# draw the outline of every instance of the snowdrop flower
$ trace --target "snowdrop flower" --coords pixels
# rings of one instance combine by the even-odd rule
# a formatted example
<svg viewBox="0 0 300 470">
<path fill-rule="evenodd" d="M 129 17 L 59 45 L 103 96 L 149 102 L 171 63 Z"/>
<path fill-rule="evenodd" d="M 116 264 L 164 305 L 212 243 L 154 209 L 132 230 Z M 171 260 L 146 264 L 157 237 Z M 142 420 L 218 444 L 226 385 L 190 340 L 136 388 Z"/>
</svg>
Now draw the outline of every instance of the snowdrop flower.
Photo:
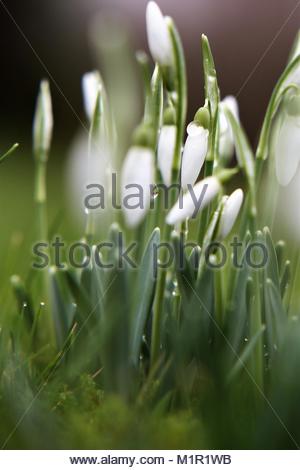
<svg viewBox="0 0 300 470">
<path fill-rule="evenodd" d="M 147 6 L 146 13 L 146 22 L 148 42 L 150 51 L 154 61 L 158 63 L 162 66 L 169 66 L 173 64 L 173 51 L 171 39 L 166 20 L 158 6 L 154 1 L 150 1 Z"/>
<path fill-rule="evenodd" d="M 181 195 L 175 204 L 168 214 L 166 220 L 167 224 L 172 225 L 179 223 L 190 217 L 195 217 L 198 211 L 206 207 L 218 194 L 221 188 L 221 184 L 217 177 L 212 176 L 206 178 L 199 182 L 193 187 L 188 186 L 188 190 L 182 197 Z"/>
<path fill-rule="evenodd" d="M 192 122 L 188 125 L 187 130 L 188 136 L 185 143 L 182 157 L 181 174 L 181 185 L 185 190 L 188 184 L 193 186 L 196 181 L 203 165 L 208 149 L 208 143 L 209 131 L 205 128 L 195 122 Z"/>
<path fill-rule="evenodd" d="M 219 224 L 218 233 L 218 239 L 225 239 L 232 229 L 239 213 L 243 202 L 244 195 L 242 189 L 237 189 L 227 198 L 224 204 L 221 215 Z"/>
<path fill-rule="evenodd" d="M 288 186 L 279 188 L 278 207 L 277 211 L 278 216 L 277 220 L 280 221 L 280 229 L 286 233 L 286 237 L 291 240 L 299 244 L 300 238 L 300 209 L 299 205 L 300 195 L 300 167 L 299 165 L 295 176 Z"/>
<path fill-rule="evenodd" d="M 38 96 L 33 126 L 33 134 L 34 148 L 36 156 L 38 157 L 42 154 L 46 155 L 50 149 L 51 142 L 53 130 L 53 121 L 52 104 L 49 83 L 47 80 L 43 80 L 40 85 L 40 91 Z"/>
<path fill-rule="evenodd" d="M 146 214 L 150 206 L 151 196 L 151 185 L 153 185 L 155 180 L 155 168 L 154 164 L 155 160 L 154 152 L 150 148 L 139 146 L 132 146 L 129 150 L 125 158 L 121 174 L 122 206 L 126 222 L 129 227 L 135 227 L 140 223 Z"/>
<path fill-rule="evenodd" d="M 226 163 L 230 161 L 233 156 L 234 152 L 234 140 L 232 130 L 230 124 L 227 119 L 224 110 L 224 106 L 227 106 L 238 122 L 239 120 L 239 110 L 237 101 L 234 96 L 226 96 L 220 104 L 219 113 L 219 124 L 220 132 L 219 151 L 220 159 Z"/>
<path fill-rule="evenodd" d="M 275 165 L 277 180 L 281 186 L 287 186 L 296 174 L 300 160 L 300 96 L 293 93 L 286 98 L 283 104 L 282 116 L 279 117 L 280 121 L 275 133 L 274 149 L 275 157 Z"/>
<path fill-rule="evenodd" d="M 90 192 L 87 188 L 88 185 L 95 184 L 100 184 L 105 189 L 105 195 L 110 194 L 112 167 L 114 159 L 114 155 L 112 150 L 103 138 L 96 147 L 94 145 L 89 153 L 88 135 L 84 132 L 80 132 L 74 139 L 69 150 L 65 175 L 68 200 L 68 209 L 72 212 L 72 216 L 79 222 L 82 223 L 84 216 L 84 211 L 85 207 L 84 203 L 85 199 Z M 105 209 L 100 208 L 93 211 L 98 217 L 103 217 L 109 208 L 108 201 L 108 197 L 105 201 Z"/>
<path fill-rule="evenodd" d="M 85 73 L 82 78 L 82 87 L 84 103 L 85 111 L 88 118 L 90 122 L 92 121 L 96 103 L 98 93 L 101 88 L 101 83 L 99 73 L 96 71 Z"/>
<path fill-rule="evenodd" d="M 175 149 L 176 137 L 176 126 L 172 124 L 170 125 L 164 125 L 161 130 L 158 143 L 157 158 L 158 156 L 158 166 L 162 176 L 163 181 L 166 186 L 170 186 L 172 179 L 172 168 Z"/>
</svg>

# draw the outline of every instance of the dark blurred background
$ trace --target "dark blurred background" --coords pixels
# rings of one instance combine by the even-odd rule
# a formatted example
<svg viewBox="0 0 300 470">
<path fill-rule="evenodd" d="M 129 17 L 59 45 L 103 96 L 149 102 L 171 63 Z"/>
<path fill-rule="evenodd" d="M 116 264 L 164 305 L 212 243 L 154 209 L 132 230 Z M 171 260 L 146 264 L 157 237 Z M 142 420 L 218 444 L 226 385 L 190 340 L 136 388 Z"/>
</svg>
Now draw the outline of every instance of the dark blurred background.
<svg viewBox="0 0 300 470">
<path fill-rule="evenodd" d="M 82 118 L 82 103 L 80 85 L 81 74 L 97 66 L 88 38 L 88 27 L 96 13 L 116 15 L 128 25 L 133 49 L 147 49 L 145 26 L 145 8 L 147 0 L 5 0 L 0 2 L 1 45 L 0 132 L 3 148 L 13 140 L 27 141 L 31 133 L 31 122 L 39 79 L 48 75 L 31 48 L 37 53 L 77 114 Z M 298 0 L 158 0 L 163 12 L 174 17 L 182 38 L 186 54 L 189 84 L 189 111 L 190 117 L 203 98 L 203 86 L 199 40 L 202 31 L 208 35 L 213 49 L 222 95 L 238 94 L 242 120 L 253 143 L 256 137 L 273 86 L 284 66 L 292 43 L 300 24 L 300 8 Z M 65 100 L 52 82 L 56 130 L 56 138 L 67 143 L 78 127 L 78 121 Z M 26 37 L 32 46 L 27 43 L 20 30 Z"/>
</svg>

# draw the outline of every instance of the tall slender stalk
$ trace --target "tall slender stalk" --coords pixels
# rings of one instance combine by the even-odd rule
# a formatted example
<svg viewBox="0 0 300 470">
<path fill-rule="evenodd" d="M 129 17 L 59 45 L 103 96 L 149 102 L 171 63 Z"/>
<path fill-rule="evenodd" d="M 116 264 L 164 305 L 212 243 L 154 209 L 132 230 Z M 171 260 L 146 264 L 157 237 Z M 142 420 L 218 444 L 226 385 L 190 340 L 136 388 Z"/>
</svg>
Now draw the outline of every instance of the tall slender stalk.
<svg viewBox="0 0 300 470">
<path fill-rule="evenodd" d="M 47 163 L 51 144 L 53 125 L 52 106 L 49 85 L 48 81 L 42 81 L 40 87 L 40 91 L 38 96 L 34 120 L 33 133 L 33 142 L 35 162 L 35 179 L 34 200 L 36 208 L 37 220 L 37 233 L 39 241 L 46 243 L 48 247 L 47 199 L 46 179 L 47 177 Z M 42 274 L 42 299 L 47 307 L 46 320 L 49 336 L 53 341 L 54 333 L 53 322 L 51 316 L 49 276 L 48 270 L 43 269 Z M 48 258 L 50 261 L 50 254 L 48 251 Z"/>
<path fill-rule="evenodd" d="M 184 130 L 186 118 L 187 104 L 187 85 L 185 61 L 183 50 L 180 38 L 176 28 L 171 18 L 167 18 L 169 32 L 171 37 L 174 55 L 174 93 L 175 91 L 174 107 L 176 111 L 176 129 L 177 127 L 175 148 L 172 169 L 172 184 L 179 182 L 181 159 L 181 153 Z M 167 272 L 165 268 L 159 270 L 158 274 L 156 295 L 155 296 L 153 311 L 153 319 L 151 345 L 151 361 L 153 367 L 159 358 L 161 338 L 161 327 L 164 295 Z M 162 241 L 165 242 L 170 239 L 172 228 L 164 223 L 161 226 L 162 232 Z M 175 201 L 175 190 L 171 199 L 171 206 Z M 164 263 L 166 254 L 164 250 L 162 262 Z"/>
<path fill-rule="evenodd" d="M 214 163 L 217 157 L 218 145 L 218 108 L 220 97 L 215 66 L 208 38 L 203 34 L 201 40 L 203 66 L 205 86 L 205 98 L 209 109 L 210 117 L 209 146 L 204 168 L 204 177 L 208 177 L 212 175 L 214 171 Z M 209 204 L 201 213 L 199 221 L 198 232 L 197 238 L 200 245 L 202 245 L 205 234 L 205 229 L 209 220 L 211 210 L 211 206 Z"/>
</svg>

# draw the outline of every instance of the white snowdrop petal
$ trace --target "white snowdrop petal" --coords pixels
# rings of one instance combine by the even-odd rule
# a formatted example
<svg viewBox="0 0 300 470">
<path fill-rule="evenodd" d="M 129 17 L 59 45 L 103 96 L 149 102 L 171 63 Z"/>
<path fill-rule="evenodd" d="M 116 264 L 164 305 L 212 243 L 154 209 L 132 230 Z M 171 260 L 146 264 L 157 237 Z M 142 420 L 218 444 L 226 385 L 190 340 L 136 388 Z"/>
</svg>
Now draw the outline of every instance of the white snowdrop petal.
<svg viewBox="0 0 300 470">
<path fill-rule="evenodd" d="M 235 97 L 230 95 L 225 97 L 220 104 L 219 115 L 220 135 L 219 146 L 219 150 L 220 158 L 228 162 L 233 156 L 234 152 L 234 140 L 232 130 L 230 124 L 227 119 L 224 110 L 225 106 L 231 111 L 235 118 L 239 121 L 239 112 L 238 103 Z"/>
<path fill-rule="evenodd" d="M 195 213 L 197 210 L 197 205 L 196 201 L 200 201 L 201 194 L 203 197 L 199 210 L 201 210 L 207 206 L 216 196 L 220 190 L 221 186 L 219 181 L 216 177 L 212 176 L 205 179 L 199 182 L 193 187 L 189 187 L 188 191 L 180 198 L 177 201 L 166 217 L 166 221 L 169 225 L 173 225 L 181 222 L 188 218 L 196 215 Z"/>
<path fill-rule="evenodd" d="M 219 152 L 221 160 L 228 161 L 230 161 L 233 156 L 234 152 L 234 142 L 232 138 L 231 137 L 231 133 L 229 132 L 223 133 L 225 134 L 220 135 L 219 146 Z"/>
<path fill-rule="evenodd" d="M 229 126 L 225 113 L 224 113 L 222 105 L 220 106 L 219 115 L 219 120 L 220 134 L 221 136 L 228 132 Z"/>
<path fill-rule="evenodd" d="M 154 167 L 154 154 L 152 150 L 142 147 L 132 147 L 129 150 L 125 158 L 122 170 L 121 179 L 122 200 L 123 204 L 122 207 L 127 225 L 131 227 L 137 226 L 142 220 L 146 214 L 149 208 L 151 199 L 151 187 L 154 183 L 155 178 Z M 126 206 L 133 206 L 138 205 L 138 207 L 125 207 L 124 201 L 126 197 L 133 195 L 140 195 L 135 198 L 130 198 L 130 202 Z M 128 188 L 128 185 L 134 185 L 132 186 Z"/>
<path fill-rule="evenodd" d="M 196 136 L 202 133 L 202 129 L 204 129 L 195 122 L 193 121 L 189 123 L 187 127 L 187 134 L 190 136 Z"/>
<path fill-rule="evenodd" d="M 185 189 L 188 184 L 193 185 L 197 179 L 203 165 L 207 153 L 208 145 L 208 140 L 209 134 L 208 130 L 200 126 L 196 126 L 197 128 L 197 134 L 194 127 L 192 133 L 189 133 L 184 148 L 182 157 L 181 174 L 181 186 Z"/>
<path fill-rule="evenodd" d="M 146 13 L 146 22 L 148 42 L 150 51 L 154 61 L 164 66 L 172 65 L 173 61 L 173 52 L 171 40 L 165 18 L 162 13 L 158 6 L 154 1 L 150 1 L 147 6 Z"/>
<path fill-rule="evenodd" d="M 158 166 L 160 170 L 163 180 L 164 184 L 168 186 L 171 184 L 172 172 L 172 167 L 174 155 L 176 138 L 176 125 L 166 125 L 162 127 L 159 138 L 158 147 Z"/>
<path fill-rule="evenodd" d="M 98 72 L 94 71 L 95 72 L 90 72 L 83 75 L 82 82 L 82 87 L 85 111 L 88 119 L 92 121 L 93 116 L 100 85 L 100 81 Z"/>
<path fill-rule="evenodd" d="M 278 132 L 277 139 L 274 150 L 275 154 L 275 166 L 277 179 L 280 185 L 287 186 L 296 174 L 300 159 L 300 130 L 298 125 L 298 121 L 296 117 L 290 117 L 286 115 Z"/>
<path fill-rule="evenodd" d="M 78 223 L 82 223 L 86 210 L 85 203 L 86 197 L 95 192 L 87 187 L 96 184 L 102 186 L 104 191 L 104 203 L 105 207 L 100 207 L 91 211 L 102 220 L 107 214 L 110 208 L 110 197 L 111 191 L 113 152 L 109 145 L 102 140 L 97 147 L 93 147 L 98 151 L 94 152 L 89 152 L 88 135 L 84 132 L 80 132 L 73 141 L 69 149 L 66 170 L 66 179 L 68 202 L 68 208 L 74 218 Z M 97 202 L 93 199 L 92 204 Z"/>
<path fill-rule="evenodd" d="M 243 201 L 244 195 L 242 189 L 237 189 L 229 196 L 225 203 L 222 211 L 220 223 L 218 233 L 219 239 L 225 239 L 232 229 L 240 211 Z"/>
<path fill-rule="evenodd" d="M 104 215 L 108 209 L 108 196 L 111 190 L 111 186 L 113 154 L 112 150 L 108 144 L 102 140 L 97 147 L 93 147 L 95 151 L 89 153 L 88 137 L 86 133 L 82 132 L 77 135 L 70 146 L 66 169 L 66 179 L 68 202 L 68 207 L 75 219 L 81 223 L 85 208 L 84 205 L 85 198 L 92 192 L 86 188 L 92 184 L 97 184 L 103 186 L 105 193 L 105 208 L 94 209 L 94 213 L 100 216 Z"/>
<path fill-rule="evenodd" d="M 237 120 L 239 120 L 239 108 L 237 100 L 234 96 L 230 95 L 227 95 L 222 101 L 223 104 L 227 106 Z"/>
</svg>

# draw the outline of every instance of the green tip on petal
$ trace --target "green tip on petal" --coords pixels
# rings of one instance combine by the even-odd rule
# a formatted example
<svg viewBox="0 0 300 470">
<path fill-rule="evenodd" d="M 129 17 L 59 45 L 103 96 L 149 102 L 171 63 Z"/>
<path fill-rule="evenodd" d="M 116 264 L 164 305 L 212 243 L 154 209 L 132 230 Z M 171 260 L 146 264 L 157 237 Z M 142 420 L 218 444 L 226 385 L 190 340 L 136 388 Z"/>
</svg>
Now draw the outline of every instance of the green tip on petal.
<svg viewBox="0 0 300 470">
<path fill-rule="evenodd" d="M 198 125 L 206 129 L 209 129 L 210 127 L 210 113 L 206 106 L 199 108 L 194 117 L 194 122 Z"/>
</svg>

